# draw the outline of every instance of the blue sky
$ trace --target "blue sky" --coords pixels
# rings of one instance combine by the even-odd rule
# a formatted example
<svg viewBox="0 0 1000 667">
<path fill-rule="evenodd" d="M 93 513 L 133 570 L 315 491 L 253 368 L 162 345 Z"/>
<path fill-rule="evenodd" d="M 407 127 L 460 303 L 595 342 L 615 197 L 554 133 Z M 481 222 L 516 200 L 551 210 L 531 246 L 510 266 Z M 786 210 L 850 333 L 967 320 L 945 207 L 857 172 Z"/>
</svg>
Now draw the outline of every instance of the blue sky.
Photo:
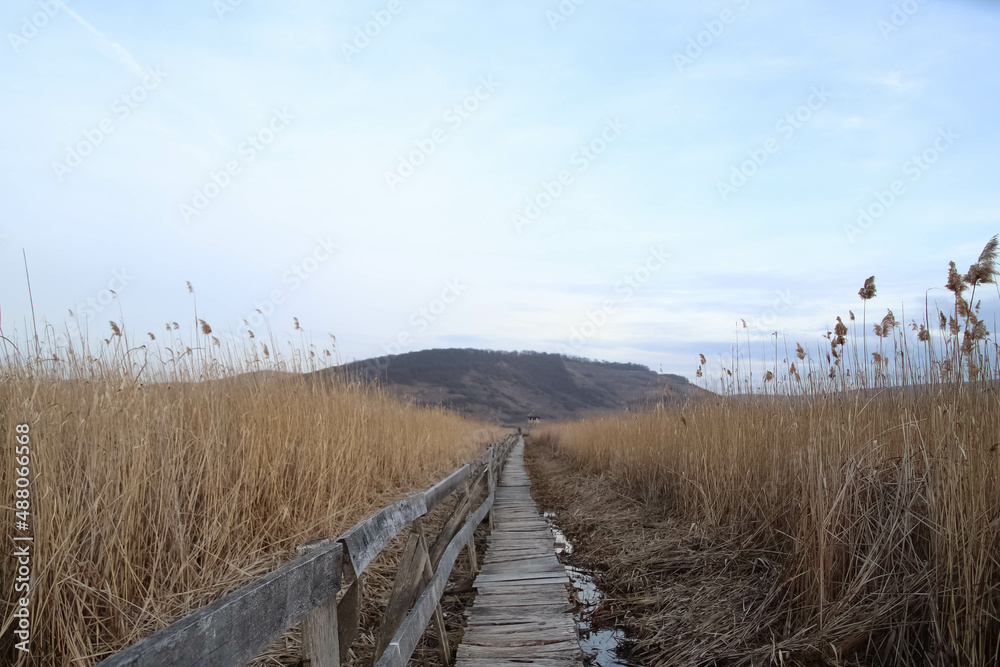
<svg viewBox="0 0 1000 667">
<path fill-rule="evenodd" d="M 142 334 L 175 319 L 191 326 L 190 280 L 196 288 L 199 314 L 218 332 L 239 336 L 260 307 L 280 339 L 289 336 L 295 316 L 320 344 L 334 333 L 344 359 L 450 346 L 563 351 L 595 358 L 638 362 L 691 376 L 699 353 L 727 355 L 742 317 L 762 341 L 773 331 L 813 344 L 838 316 L 858 308 L 857 289 L 873 273 L 880 289 L 871 312 L 922 310 L 925 288 L 943 285 L 949 259 L 965 269 L 1000 226 L 995 170 L 1000 112 L 1000 4 L 966 1 L 800 3 L 748 0 L 713 2 L 482 2 L 189 0 L 146 6 L 114 2 L 11 0 L 0 11 L 0 198 L 0 326 L 10 338 L 31 319 L 21 250 L 27 253 L 37 316 L 61 329 L 72 308 L 103 338 L 111 318 Z"/>
</svg>

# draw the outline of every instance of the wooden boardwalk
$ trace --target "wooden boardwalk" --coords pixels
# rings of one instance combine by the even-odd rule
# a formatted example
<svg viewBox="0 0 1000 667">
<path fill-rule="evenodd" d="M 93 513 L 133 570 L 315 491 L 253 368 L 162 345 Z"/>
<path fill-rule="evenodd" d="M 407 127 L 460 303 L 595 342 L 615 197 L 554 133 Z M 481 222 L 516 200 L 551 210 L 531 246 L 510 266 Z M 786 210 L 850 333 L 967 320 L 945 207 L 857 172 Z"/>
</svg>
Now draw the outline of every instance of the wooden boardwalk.
<svg viewBox="0 0 1000 667">
<path fill-rule="evenodd" d="M 465 633 L 457 654 L 457 666 L 462 667 L 478 667 L 533 664 L 542 667 L 563 667 L 583 664 L 583 657 L 569 599 L 569 577 L 555 555 L 553 535 L 546 522 L 540 515 L 530 494 L 530 482 L 523 463 L 524 442 L 521 438 L 511 451 L 502 477 L 497 487 L 494 509 L 494 527 L 490 536 L 484 564 L 474 583 L 478 593 L 468 615 Z"/>
</svg>

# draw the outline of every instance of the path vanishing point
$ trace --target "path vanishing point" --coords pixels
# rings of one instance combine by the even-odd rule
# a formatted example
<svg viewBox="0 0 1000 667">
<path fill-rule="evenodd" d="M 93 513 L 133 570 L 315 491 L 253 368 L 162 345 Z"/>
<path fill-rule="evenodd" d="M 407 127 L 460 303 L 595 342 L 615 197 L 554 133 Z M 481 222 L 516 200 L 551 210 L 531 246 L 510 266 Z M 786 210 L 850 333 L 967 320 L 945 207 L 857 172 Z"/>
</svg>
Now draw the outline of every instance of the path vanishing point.
<svg viewBox="0 0 1000 667">
<path fill-rule="evenodd" d="M 530 481 L 524 466 L 524 440 L 520 439 L 512 449 L 496 490 L 493 525 L 483 566 L 473 584 L 478 593 L 468 614 L 465 633 L 457 653 L 457 666 L 462 667 L 495 667 L 531 664 L 540 667 L 561 667 L 584 664 L 569 596 L 570 580 L 555 554 L 555 539 L 547 523 L 540 514 L 530 494 Z"/>
</svg>

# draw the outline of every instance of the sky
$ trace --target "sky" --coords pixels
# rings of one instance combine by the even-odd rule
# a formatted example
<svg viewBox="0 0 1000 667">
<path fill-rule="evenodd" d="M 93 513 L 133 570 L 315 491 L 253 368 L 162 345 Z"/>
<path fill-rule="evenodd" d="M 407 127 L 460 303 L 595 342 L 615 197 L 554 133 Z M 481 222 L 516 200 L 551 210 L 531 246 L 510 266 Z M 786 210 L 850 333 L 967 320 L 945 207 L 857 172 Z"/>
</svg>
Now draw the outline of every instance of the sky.
<svg viewBox="0 0 1000 667">
<path fill-rule="evenodd" d="M 304 0 L 187 0 L 146 4 L 88 0 L 8 0 L 0 10 L 0 331 L 18 341 L 36 320 L 64 332 L 71 309 L 93 338 L 104 338 L 111 319 L 142 335 L 175 320 L 194 327 L 192 283 L 199 315 L 219 334 L 238 338 L 269 327 L 279 339 L 293 337 L 294 317 L 318 344 L 334 335 L 343 360 L 442 347 L 536 350 L 642 364 L 693 378 L 698 353 L 727 357 L 738 336 L 764 342 L 777 330 L 790 341 L 815 344 L 839 315 L 861 310 L 857 290 L 874 273 L 879 290 L 868 311 L 907 321 L 923 310 L 925 293 L 946 306 L 945 277 L 949 259 L 965 270 L 1000 227 L 996 161 L 1000 138 L 1000 3 L 965 0 L 802 2 L 743 0 L 684 2 L 368 0 L 354 3 Z M 994 309 L 998 299 L 986 291 L 983 308 Z"/>
</svg>

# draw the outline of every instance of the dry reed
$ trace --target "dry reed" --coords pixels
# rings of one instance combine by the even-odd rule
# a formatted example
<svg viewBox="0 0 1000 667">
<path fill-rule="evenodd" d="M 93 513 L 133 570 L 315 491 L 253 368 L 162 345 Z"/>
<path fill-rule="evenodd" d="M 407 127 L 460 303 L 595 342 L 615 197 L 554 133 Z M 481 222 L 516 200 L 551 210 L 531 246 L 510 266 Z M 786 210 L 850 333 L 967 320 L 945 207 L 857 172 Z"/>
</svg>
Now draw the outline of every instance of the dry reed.
<svg viewBox="0 0 1000 667">
<path fill-rule="evenodd" d="M 555 439 L 557 452 L 580 470 L 606 478 L 610 486 L 645 506 L 658 508 L 692 530 L 702 527 L 740 549 L 781 555 L 764 594 L 753 600 L 739 629 L 708 643 L 694 664 L 770 664 L 988 665 L 1000 662 L 1000 404 L 995 347 L 980 317 L 974 289 L 995 279 L 996 236 L 964 277 L 951 267 L 947 284 L 955 299 L 954 310 L 903 328 L 890 311 L 872 327 L 877 340 L 871 357 L 861 356 L 867 337 L 852 336 L 843 320 L 828 334 L 827 353 L 812 359 L 800 345 L 791 360 L 776 361 L 755 387 L 745 371 L 721 368 L 718 398 L 693 401 L 680 410 L 666 406 L 549 427 L 546 437 Z M 657 664 L 692 664 L 679 648 L 646 642 L 646 659 Z M 875 296 L 874 278 L 869 278 L 860 293 L 865 305 Z"/>
<path fill-rule="evenodd" d="M 331 373 L 320 383 L 311 373 L 337 357 L 335 349 L 319 350 L 304 341 L 280 346 L 270 335 L 264 344 L 251 333 L 242 341 L 220 341 L 198 315 L 186 341 L 174 322 L 139 346 L 122 322 L 112 323 L 109 338 L 92 350 L 84 337 L 56 336 L 50 327 L 17 346 L 7 338 L 0 342 L 4 363 L 0 377 L 0 412 L 3 422 L 0 493 L 13 498 L 15 423 L 31 425 L 31 527 L 35 541 L 31 590 L 32 635 L 30 656 L 14 650 L 11 632 L 15 561 L 2 558 L 0 663 L 88 665 L 293 558 L 297 544 L 319 536 L 335 536 L 373 510 L 415 488 L 423 488 L 475 455 L 497 432 L 444 409 L 428 409 L 402 403 L 382 389 Z"/>
</svg>

